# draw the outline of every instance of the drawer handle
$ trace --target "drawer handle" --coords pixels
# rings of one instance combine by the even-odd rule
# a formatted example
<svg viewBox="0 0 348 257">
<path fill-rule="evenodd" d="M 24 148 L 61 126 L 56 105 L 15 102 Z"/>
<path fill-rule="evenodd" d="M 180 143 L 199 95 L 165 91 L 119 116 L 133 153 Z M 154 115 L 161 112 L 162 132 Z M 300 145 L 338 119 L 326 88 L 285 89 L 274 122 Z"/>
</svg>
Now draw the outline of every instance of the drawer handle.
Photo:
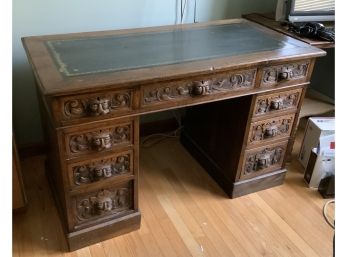
<svg viewBox="0 0 348 257">
<path fill-rule="evenodd" d="M 111 103 L 110 99 L 106 98 L 101 98 L 97 97 L 96 99 L 91 99 L 88 104 L 88 108 L 92 116 L 96 116 L 108 114 L 110 111 Z"/>
<path fill-rule="evenodd" d="M 75 185 L 88 184 L 101 180 L 127 173 L 131 172 L 131 154 L 126 154 L 124 155 L 119 155 L 119 156 L 101 160 L 84 165 L 80 165 L 73 167 L 73 171 L 74 181 Z"/>
<path fill-rule="evenodd" d="M 95 179 L 98 180 L 102 178 L 107 178 L 112 176 L 112 168 L 111 164 L 108 164 L 104 165 L 98 165 L 95 167 L 94 167 L 93 171 Z"/>
<path fill-rule="evenodd" d="M 101 215 L 108 214 L 112 212 L 117 212 L 125 210 L 123 209 L 128 209 L 131 204 L 130 196 L 129 198 L 130 193 L 128 188 L 120 188 L 115 190 L 111 190 L 101 189 L 97 194 L 90 197 L 85 197 L 80 200 L 77 205 L 77 210 L 78 212 L 77 217 L 79 221 L 84 220 Z"/>
<path fill-rule="evenodd" d="M 279 130 L 277 126 L 275 125 L 274 125 L 267 127 L 265 130 L 265 137 L 267 137 L 268 138 L 277 136 L 279 134 Z"/>
<path fill-rule="evenodd" d="M 192 86 L 192 95 L 196 96 L 200 96 L 209 94 L 210 92 L 210 82 L 209 80 L 207 81 L 195 81 Z"/>
<path fill-rule="evenodd" d="M 284 103 L 284 99 L 280 98 L 276 99 L 271 100 L 270 109 L 275 110 L 281 110 L 283 107 Z"/>
<path fill-rule="evenodd" d="M 93 138 L 92 143 L 94 148 L 98 151 L 100 151 L 111 148 L 112 146 L 112 135 L 108 133 L 100 133 L 102 134 L 97 134 L 93 136 Z"/>
<path fill-rule="evenodd" d="M 284 68 L 278 73 L 278 81 L 287 80 L 291 79 L 293 76 L 293 71 L 292 69 Z"/>
<path fill-rule="evenodd" d="M 266 168 L 270 166 L 271 164 L 271 155 L 268 153 L 264 153 L 266 154 L 261 154 L 258 159 L 257 162 L 257 170 L 265 169 Z"/>
</svg>

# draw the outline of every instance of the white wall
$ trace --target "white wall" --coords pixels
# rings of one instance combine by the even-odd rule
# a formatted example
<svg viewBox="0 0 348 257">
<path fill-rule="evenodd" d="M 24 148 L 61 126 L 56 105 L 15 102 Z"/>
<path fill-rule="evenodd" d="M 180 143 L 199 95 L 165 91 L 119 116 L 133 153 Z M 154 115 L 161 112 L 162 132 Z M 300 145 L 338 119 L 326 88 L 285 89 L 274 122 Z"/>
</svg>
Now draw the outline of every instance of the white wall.
<svg viewBox="0 0 348 257">
<path fill-rule="evenodd" d="M 86 0 L 62 0 L 58 1 L 36 0 L 13 0 L 13 126 L 18 145 L 22 146 L 37 143 L 43 139 L 33 77 L 21 43 L 20 38 L 26 36 L 51 34 L 102 30 L 156 26 L 180 23 L 180 0 L 129 0 L 125 1 L 109 0 L 90 1 Z M 277 0 L 197 0 L 196 21 L 200 22 L 228 18 L 239 18 L 241 14 L 253 12 L 274 12 Z M 187 0 L 187 7 L 184 19 L 185 24 L 193 22 L 194 0 Z"/>
</svg>

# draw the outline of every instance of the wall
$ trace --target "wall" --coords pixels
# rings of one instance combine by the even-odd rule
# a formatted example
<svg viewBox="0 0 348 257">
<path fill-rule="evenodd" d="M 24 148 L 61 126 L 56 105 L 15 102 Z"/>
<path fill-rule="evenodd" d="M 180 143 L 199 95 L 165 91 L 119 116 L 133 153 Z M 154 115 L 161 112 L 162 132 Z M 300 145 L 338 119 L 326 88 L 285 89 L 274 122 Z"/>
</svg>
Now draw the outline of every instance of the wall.
<svg viewBox="0 0 348 257">
<path fill-rule="evenodd" d="M 36 93 L 33 77 L 24 52 L 20 39 L 25 36 L 52 34 L 89 31 L 156 26 L 180 23 L 180 0 L 130 0 L 124 1 L 106 0 L 102 1 L 68 0 L 53 1 L 41 0 L 13 0 L 13 109 L 13 126 L 18 145 L 23 146 L 40 143 L 43 139 L 37 102 Z M 271 12 L 275 10 L 276 0 L 197 0 L 196 15 L 196 21 L 201 22 L 220 19 L 233 18 L 239 18 L 241 14 L 253 12 Z M 194 0 L 187 0 L 187 7 L 183 22 L 188 23 L 193 23 Z M 160 117 L 166 116 L 162 114 Z"/>
<path fill-rule="evenodd" d="M 329 49 L 324 49 L 327 53 L 326 57 L 318 58 L 316 62 L 311 79 L 311 83 L 309 89 L 312 94 L 317 94 L 318 98 L 333 104 L 335 101 L 335 48 L 327 48 Z"/>
</svg>

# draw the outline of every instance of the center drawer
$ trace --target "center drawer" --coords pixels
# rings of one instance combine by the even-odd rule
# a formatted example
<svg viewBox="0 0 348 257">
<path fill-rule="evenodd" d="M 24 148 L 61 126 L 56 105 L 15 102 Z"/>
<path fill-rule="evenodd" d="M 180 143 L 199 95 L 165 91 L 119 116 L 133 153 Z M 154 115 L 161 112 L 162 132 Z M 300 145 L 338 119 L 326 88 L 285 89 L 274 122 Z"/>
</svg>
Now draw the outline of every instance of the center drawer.
<svg viewBox="0 0 348 257">
<path fill-rule="evenodd" d="M 186 103 L 190 104 L 207 100 L 210 100 L 217 96 L 221 97 L 233 95 L 240 91 L 251 90 L 255 87 L 256 69 L 251 69 L 249 70 L 231 71 L 229 72 L 217 73 L 207 76 L 194 77 L 189 79 L 179 80 L 156 84 L 154 85 L 147 85 L 141 86 L 141 108 L 144 110 L 158 109 L 160 106 L 167 107 L 182 105 Z"/>
</svg>

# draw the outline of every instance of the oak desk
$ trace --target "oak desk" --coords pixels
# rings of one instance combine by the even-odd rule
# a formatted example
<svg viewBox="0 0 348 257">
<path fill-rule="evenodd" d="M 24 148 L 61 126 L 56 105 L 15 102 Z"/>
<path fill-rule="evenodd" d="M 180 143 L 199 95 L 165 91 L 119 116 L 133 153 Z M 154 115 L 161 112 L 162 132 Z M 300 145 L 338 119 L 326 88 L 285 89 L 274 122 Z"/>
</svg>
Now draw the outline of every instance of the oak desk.
<svg viewBox="0 0 348 257">
<path fill-rule="evenodd" d="M 23 43 L 36 78 L 44 125 L 49 149 L 47 163 L 47 175 L 61 215 L 70 250 L 75 249 L 140 228 L 140 212 L 138 207 L 139 133 L 139 115 L 182 107 L 188 107 L 181 140 L 194 157 L 200 162 L 231 198 L 281 184 L 285 176 L 284 158 L 293 141 L 293 126 L 297 119 L 305 89 L 308 84 L 316 57 L 324 55 L 324 51 L 242 19 L 138 29 L 30 37 L 24 38 Z"/>
</svg>

